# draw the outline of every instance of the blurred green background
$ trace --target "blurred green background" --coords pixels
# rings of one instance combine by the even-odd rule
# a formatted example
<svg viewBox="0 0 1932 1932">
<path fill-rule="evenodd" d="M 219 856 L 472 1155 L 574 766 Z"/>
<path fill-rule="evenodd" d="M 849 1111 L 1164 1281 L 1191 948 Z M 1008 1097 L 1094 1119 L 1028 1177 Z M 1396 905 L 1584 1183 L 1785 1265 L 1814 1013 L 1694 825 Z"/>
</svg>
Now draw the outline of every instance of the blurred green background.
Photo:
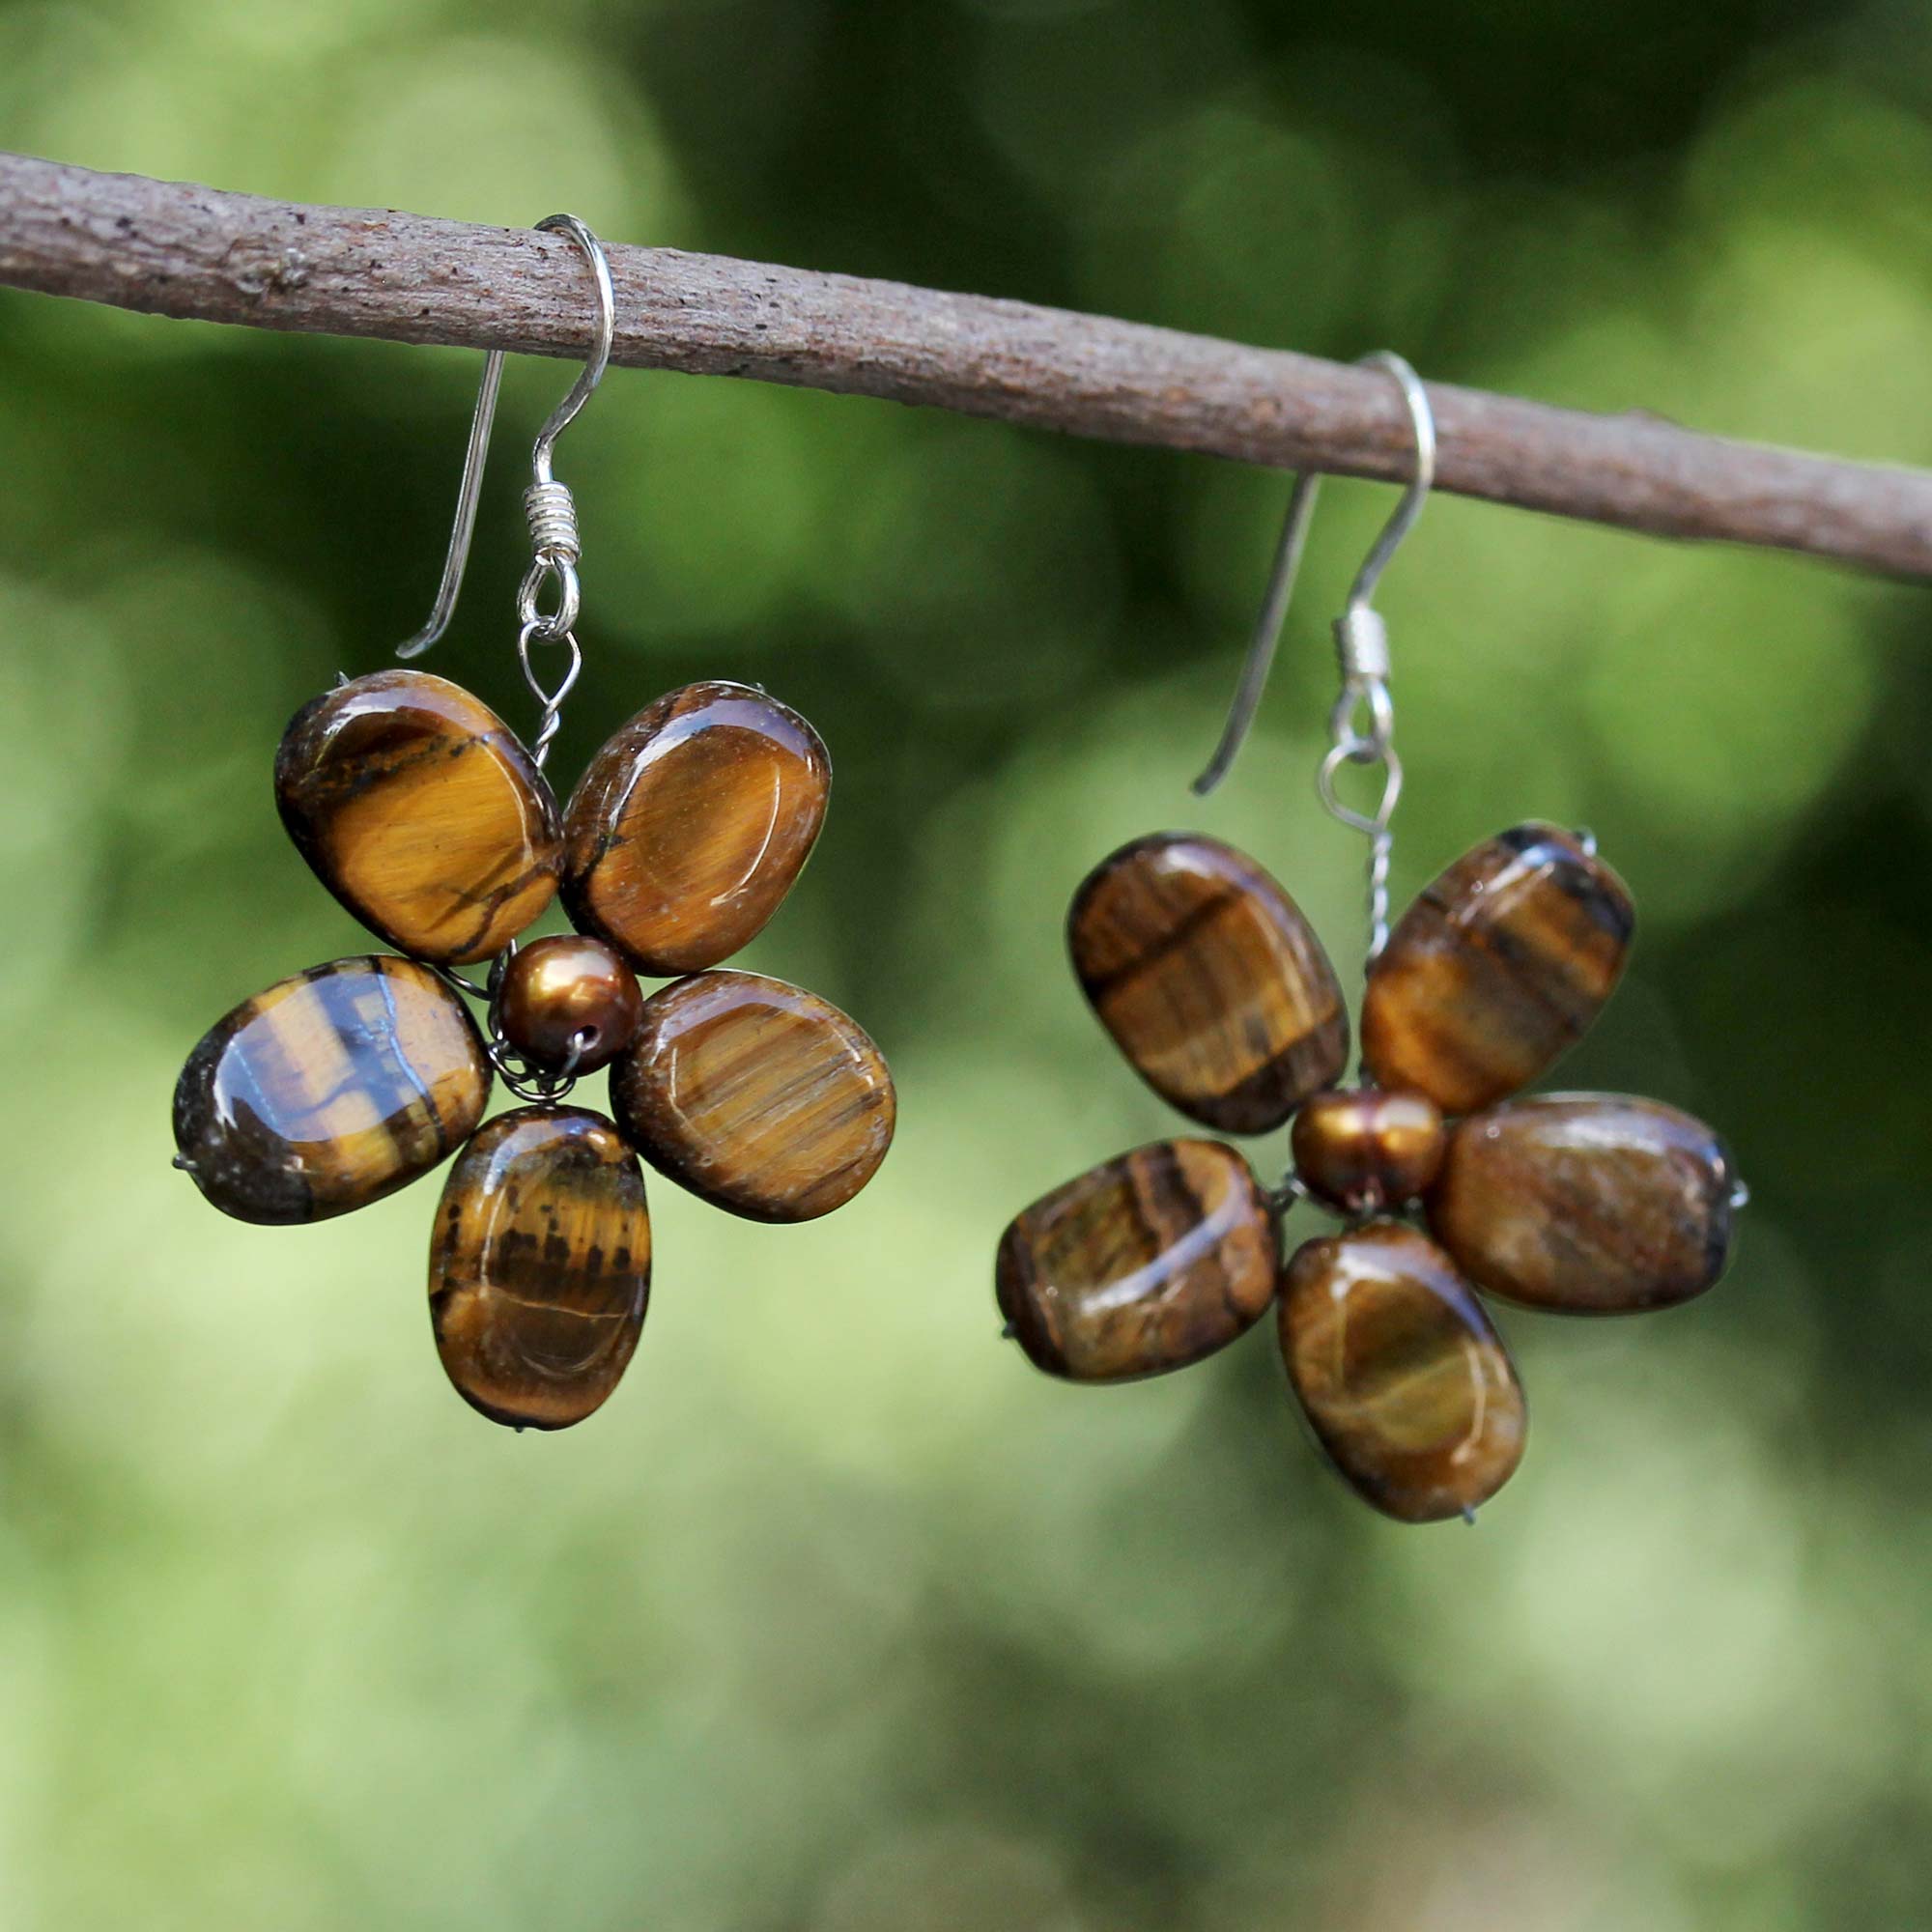
<svg viewBox="0 0 1932 1932">
<path fill-rule="evenodd" d="M 554 1439 L 494 1430 L 445 1387 L 423 1308 L 431 1181 L 344 1222 L 272 1232 L 224 1222 L 168 1166 L 171 1082 L 203 1027 L 270 980 L 366 944 L 285 843 L 268 783 L 282 724 L 337 671 L 372 670 L 424 611 L 443 545 L 477 357 L 456 353 L 216 329 L 0 293 L 0 982 L 14 1026 L 0 1280 L 0 1924 L 11 1927 L 1294 1928 L 1600 1932 L 1922 1924 L 1932 1896 L 1932 1323 L 1927 1321 L 1928 708 L 1925 593 L 1776 556 L 1682 549 L 1438 497 L 1385 584 L 1410 786 L 1398 826 L 1400 896 L 1481 835 L 1531 814 L 1591 825 L 1639 898 L 1642 939 L 1624 991 L 1560 1079 L 1661 1095 L 1722 1125 L 1757 1193 L 1732 1277 L 1705 1304 L 1620 1325 L 1507 1319 L 1536 1416 L 1526 1466 L 1474 1529 L 1399 1530 L 1354 1502 L 1304 1446 L 1267 1327 L 1194 1372 L 1111 1392 L 1054 1386 L 997 1340 L 989 1255 L 1011 1211 L 1091 1162 L 1177 1126 L 1106 1045 L 1063 963 L 1062 908 L 1088 865 L 1134 833 L 1192 823 L 1253 849 L 1353 960 L 1360 849 L 1316 810 L 1310 780 L 1333 672 L 1323 626 L 1391 493 L 1331 489 L 1261 734 L 1224 795 L 1194 803 L 1284 498 L 1277 475 L 740 383 L 618 371 L 560 447 L 586 528 L 586 669 L 552 767 L 564 781 L 630 711 L 695 675 L 761 680 L 817 723 L 838 772 L 819 856 L 747 961 L 813 985 L 861 1017 L 897 1068 L 902 1132 L 881 1179 L 845 1212 L 800 1230 L 742 1226 L 654 1182 L 659 1267 L 643 1348 L 606 1412 Z M 805 0 L 108 4 L 0 6 L 0 140 L 54 157 L 281 195 L 520 224 L 569 207 L 607 235 L 1058 302 L 1343 356 L 1392 343 L 1432 376 L 1886 460 L 1932 462 L 1932 24 L 1896 0 L 1525 1 L 1344 11 L 1238 0 Z M 434 666 L 527 724 L 511 647 L 525 447 L 568 372 L 513 367 L 467 597 Z"/>
</svg>

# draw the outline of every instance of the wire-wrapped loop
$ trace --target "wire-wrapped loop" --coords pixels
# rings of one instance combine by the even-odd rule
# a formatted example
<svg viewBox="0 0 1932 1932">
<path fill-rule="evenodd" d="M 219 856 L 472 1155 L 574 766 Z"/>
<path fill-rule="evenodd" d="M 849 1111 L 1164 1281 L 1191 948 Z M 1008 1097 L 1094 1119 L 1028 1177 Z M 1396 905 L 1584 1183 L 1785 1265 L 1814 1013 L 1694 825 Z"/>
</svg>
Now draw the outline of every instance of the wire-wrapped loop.
<svg viewBox="0 0 1932 1932">
<path fill-rule="evenodd" d="M 518 654 L 527 685 L 544 708 L 540 726 L 529 748 L 533 762 L 541 771 L 560 724 L 560 712 L 564 700 L 575 684 L 582 670 L 582 650 L 573 633 L 567 630 L 554 637 L 541 619 L 526 620 L 518 637 Z M 547 687 L 532 666 L 529 649 L 532 642 L 560 643 L 568 648 L 568 665 L 554 689 Z"/>
<path fill-rule="evenodd" d="M 582 584 L 574 562 L 567 558 L 551 558 L 539 554 L 532 562 L 520 586 L 517 597 L 517 613 L 522 631 L 546 642 L 560 641 L 571 635 L 581 611 Z M 554 579 L 558 602 L 555 610 L 547 613 L 539 609 L 538 598 L 547 581 Z"/>
<path fill-rule="evenodd" d="M 1393 701 L 1386 683 L 1378 677 L 1351 677 L 1345 683 L 1330 710 L 1330 738 L 1338 755 L 1357 764 L 1380 761 L 1392 744 L 1394 721 Z M 1366 711 L 1366 729 L 1356 721 Z"/>
</svg>

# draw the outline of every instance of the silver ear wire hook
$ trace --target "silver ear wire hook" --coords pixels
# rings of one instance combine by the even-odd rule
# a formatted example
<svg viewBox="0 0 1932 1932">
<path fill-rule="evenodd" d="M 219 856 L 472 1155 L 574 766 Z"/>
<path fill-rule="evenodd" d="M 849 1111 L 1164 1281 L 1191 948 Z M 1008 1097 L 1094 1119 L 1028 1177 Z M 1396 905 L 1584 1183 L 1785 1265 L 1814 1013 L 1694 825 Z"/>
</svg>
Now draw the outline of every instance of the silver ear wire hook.
<svg viewBox="0 0 1932 1932">
<path fill-rule="evenodd" d="M 1370 704 L 1372 727 L 1385 750 L 1393 720 L 1386 690 L 1389 667 L 1385 626 L 1372 607 L 1373 594 L 1387 565 L 1415 524 L 1434 482 L 1436 449 L 1435 423 L 1425 388 L 1409 363 L 1392 352 L 1378 351 L 1362 358 L 1363 365 L 1383 368 L 1396 378 L 1408 409 L 1414 435 L 1415 469 L 1399 503 L 1358 571 L 1335 632 L 1345 689 L 1338 705 L 1345 725 L 1361 700 Z M 1320 470 L 1302 470 L 1295 479 L 1262 606 L 1221 739 L 1191 789 L 1198 797 L 1208 794 L 1226 778 L 1249 732 L 1265 687 L 1298 571 L 1321 477 Z"/>
<path fill-rule="evenodd" d="M 609 364 L 614 338 L 614 292 L 608 257 L 599 240 L 580 218 L 567 213 L 550 215 L 535 225 L 539 231 L 567 233 L 581 247 L 593 272 L 598 299 L 597 330 L 591 353 L 567 395 L 557 404 L 540 429 L 533 447 L 532 466 L 539 484 L 551 482 L 554 445 L 561 432 L 575 419 L 601 382 Z"/>
<path fill-rule="evenodd" d="M 582 602 L 576 566 L 581 554 L 575 510 L 568 489 L 554 478 L 554 454 L 556 439 L 581 411 L 606 372 L 614 337 L 614 294 L 608 259 L 597 238 L 578 216 L 558 213 L 535 224 L 540 231 L 566 233 L 582 251 L 593 272 L 597 295 L 597 324 L 591 353 L 572 386 L 539 430 L 532 452 L 533 481 L 524 497 L 535 554 L 518 598 L 519 614 L 527 633 L 522 648 L 527 677 L 527 640 L 561 641 L 570 637 Z M 488 351 L 469 432 L 454 525 L 441 578 L 428 622 L 395 651 L 398 658 L 412 659 L 430 648 L 446 631 L 457 603 L 469 554 L 504 360 L 503 351 Z M 557 578 L 560 603 L 554 612 L 539 613 L 535 600 L 545 576 Z M 547 706 L 546 724 L 554 724 L 551 697 L 531 676 L 532 687 Z"/>
<path fill-rule="evenodd" d="M 1394 353 L 1381 350 L 1362 359 L 1390 373 L 1400 384 L 1414 429 L 1415 466 L 1412 478 L 1354 577 L 1344 611 L 1333 626 L 1341 686 L 1330 713 L 1330 743 L 1317 772 L 1317 788 L 1326 811 L 1371 840 L 1368 879 L 1369 965 L 1373 966 L 1387 943 L 1392 814 L 1402 793 L 1403 766 L 1393 747 L 1394 710 L 1389 685 L 1390 658 L 1387 629 L 1372 599 L 1383 572 L 1418 519 L 1434 481 L 1436 450 L 1434 417 L 1424 386 L 1409 364 Z M 1236 696 L 1217 749 L 1191 788 L 1204 796 L 1225 778 L 1251 726 L 1264 688 L 1297 573 L 1321 479 L 1319 471 L 1303 470 L 1296 479 Z M 1350 806 L 1337 794 L 1336 780 L 1345 763 L 1381 767 L 1382 790 L 1372 813 Z M 1364 726 L 1355 721 L 1366 707 Z"/>
<path fill-rule="evenodd" d="M 484 371 L 471 419 L 454 525 L 439 587 L 428 621 L 394 652 L 397 658 L 407 660 L 419 656 L 441 638 L 453 616 L 470 547 L 504 361 L 503 351 L 487 351 Z"/>
</svg>

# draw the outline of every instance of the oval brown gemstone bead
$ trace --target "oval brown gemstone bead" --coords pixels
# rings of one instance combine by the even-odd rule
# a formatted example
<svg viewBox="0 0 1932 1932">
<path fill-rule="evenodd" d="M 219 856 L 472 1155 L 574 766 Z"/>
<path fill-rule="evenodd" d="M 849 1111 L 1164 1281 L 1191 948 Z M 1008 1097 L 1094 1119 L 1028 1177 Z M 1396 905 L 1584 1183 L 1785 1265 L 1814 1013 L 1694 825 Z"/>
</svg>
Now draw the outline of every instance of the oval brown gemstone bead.
<svg viewBox="0 0 1932 1932">
<path fill-rule="evenodd" d="M 1178 1140 L 1151 1144 L 1097 1167 L 1048 1194 L 1015 1217 L 1002 1236 L 996 1263 L 996 1294 L 1002 1314 L 1033 1363 L 1049 1374 L 1074 1380 L 1110 1381 L 1149 1376 L 1195 1362 L 1236 1339 L 1264 1314 L 1274 1293 L 1280 1252 L 1269 1203 L 1242 1155 L 1218 1142 Z"/>
<path fill-rule="evenodd" d="M 428 673 L 397 669 L 358 678 L 317 697 L 297 714 L 284 735 L 275 764 L 275 790 L 284 826 L 325 885 L 353 915 L 402 952 L 440 964 L 467 962 L 493 956 L 544 911 L 555 893 L 561 855 L 560 816 L 549 786 L 524 748 L 487 706 L 458 686 Z"/>
<path fill-rule="evenodd" d="M 592 1111 L 538 1104 L 500 1115 L 487 1123 L 462 1151 L 445 1184 L 431 1251 L 429 1289 L 434 1336 L 443 1366 L 457 1391 L 482 1414 L 506 1425 L 553 1430 L 572 1426 L 598 1408 L 618 1382 L 639 1342 L 649 1295 L 651 1238 L 643 1175 L 613 1123 Z"/>
<path fill-rule="evenodd" d="M 1378 1212 L 1418 1197 L 1435 1178 L 1443 1153 L 1445 1135 L 1440 1110 L 1423 1094 L 1369 1089 L 1329 1090 L 1311 1098 L 1295 1118 L 1290 1139 L 1297 1175 L 1315 1197 L 1347 1213 Z"/>
<path fill-rule="evenodd" d="M 1609 1094 L 1555 1094 L 1508 1103 L 1464 1121 L 1455 1131 L 1427 1208 L 1432 1231 L 1477 1286 L 1517 1302 L 1561 1312 L 1618 1313 L 1674 1305 L 1702 1293 L 1718 1280 L 1728 1261 L 1737 1178 L 1723 1144 L 1707 1125 L 1656 1101 Z"/>
<path fill-rule="evenodd" d="M 426 967 L 406 959 L 377 955 L 341 959 L 282 980 L 229 1012 L 198 1043 L 179 1078 L 173 1104 L 178 1161 L 214 1206 L 242 1220 L 269 1225 L 308 1222 L 346 1212 L 388 1194 L 434 1167 L 476 1127 L 486 1104 L 492 1074 L 481 1039 L 461 1000 Z"/>
<path fill-rule="evenodd" d="M 1363 1497 L 1389 1517 L 1411 1522 L 1435 1520 L 1469 1512 L 1490 1498 L 1515 1471 L 1524 1448 L 1527 1417 L 1521 1390 L 1504 1345 L 1447 1255 L 1425 1236 L 1400 1222 L 1383 1221 L 1303 1244 L 1286 1269 L 1278 1313 L 1280 1342 L 1292 1384 L 1331 1462 Z"/>
<path fill-rule="evenodd" d="M 854 1021 L 818 995 L 764 976 L 721 969 L 664 987 L 646 1002 L 635 1045 L 612 1065 L 611 1103 L 627 1137 L 654 1167 L 713 1204 L 756 1221 L 792 1222 L 815 1218 L 848 1202 L 872 1178 L 891 1145 L 895 1122 L 895 1091 L 880 1050 Z"/>
<path fill-rule="evenodd" d="M 632 1042 L 641 1019 L 644 997 L 632 970 L 613 947 L 585 935 L 545 936 L 521 948 L 505 969 L 497 1004 L 503 1036 L 519 1053 L 540 1067 L 585 1073 L 606 1065 Z"/>
<path fill-rule="evenodd" d="M 574 923 L 613 943 L 642 970 L 653 975 L 686 974 L 716 964 L 743 948 L 773 916 L 809 856 L 822 825 L 829 795 L 830 763 L 819 736 L 802 717 L 761 692 L 738 683 L 711 681 L 676 689 L 642 711 L 605 745 L 587 768 L 567 807 L 564 896 Z"/>
<path fill-rule="evenodd" d="M 1340 1076 L 1347 1059 L 1349 1028 L 1341 988 L 1320 943 L 1293 900 L 1267 873 L 1239 851 L 1202 835 L 1162 834 L 1135 840 L 1103 861 L 1078 888 L 1068 914 L 1068 943 L 1076 974 L 1102 1022 L 1136 1070 L 1158 1094 L 1195 1120 L 1225 1132 L 1262 1133 L 1279 1126 L 1304 1099 Z"/>
<path fill-rule="evenodd" d="M 1362 1014 L 1363 1060 L 1380 1085 L 1425 1093 L 1448 1115 L 1467 1114 L 1501 1099 L 1543 1072 L 1581 1034 L 1613 990 L 1624 965 L 1635 917 L 1629 893 L 1615 873 L 1570 834 L 1548 825 L 1529 824 L 1503 833 L 1465 855 L 1436 879 L 1404 915 L 1369 975 Z"/>
</svg>

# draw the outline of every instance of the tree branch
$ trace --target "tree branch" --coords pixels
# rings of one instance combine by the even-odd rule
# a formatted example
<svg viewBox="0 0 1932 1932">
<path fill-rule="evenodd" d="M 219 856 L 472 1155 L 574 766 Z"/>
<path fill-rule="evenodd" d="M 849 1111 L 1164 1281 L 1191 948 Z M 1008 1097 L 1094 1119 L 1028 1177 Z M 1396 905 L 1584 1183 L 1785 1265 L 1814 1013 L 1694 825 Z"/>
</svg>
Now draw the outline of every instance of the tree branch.
<svg viewBox="0 0 1932 1932">
<path fill-rule="evenodd" d="M 1025 303 L 683 252 L 613 245 L 609 248 L 618 302 L 614 361 L 870 395 L 1077 435 L 1389 480 L 1404 478 L 1411 457 L 1406 411 L 1386 375 L 1301 355 Z M 257 327 L 576 357 L 583 351 L 589 308 L 582 263 L 567 239 L 394 213 L 311 207 L 0 155 L 0 283 L 160 314 Z M 1463 495 L 1654 534 L 1784 548 L 1912 576 L 1932 576 L 1932 475 L 1719 440 L 1639 414 L 1605 416 L 1431 383 L 1439 434 L 1438 487 Z"/>
</svg>

